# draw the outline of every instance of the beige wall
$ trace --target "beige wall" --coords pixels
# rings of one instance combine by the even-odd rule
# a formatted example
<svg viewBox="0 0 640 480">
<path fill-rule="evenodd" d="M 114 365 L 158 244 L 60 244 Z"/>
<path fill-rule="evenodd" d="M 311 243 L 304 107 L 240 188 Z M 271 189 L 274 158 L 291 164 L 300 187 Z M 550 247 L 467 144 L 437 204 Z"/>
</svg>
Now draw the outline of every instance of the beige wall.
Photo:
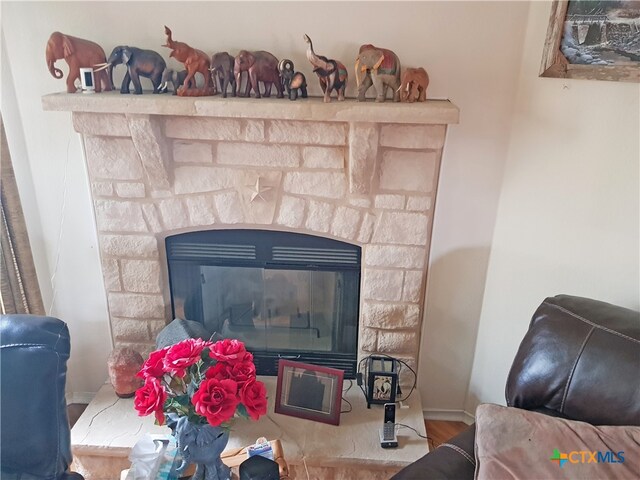
<svg viewBox="0 0 640 480">
<path fill-rule="evenodd" d="M 563 293 L 595 298 L 638 310 L 640 301 L 639 264 L 639 133 L 640 91 L 637 84 L 575 80 L 543 79 L 537 77 L 549 13 L 549 4 L 534 2 L 531 6 L 524 48 L 512 131 L 489 266 L 473 370 L 466 407 L 472 413 L 479 402 L 504 403 L 504 384 L 514 355 L 535 309 L 545 297 Z"/>
<path fill-rule="evenodd" d="M 108 52 L 117 44 L 127 44 L 159 50 L 167 59 L 162 26 L 168 23 L 176 37 L 210 53 L 224 49 L 234 53 L 242 48 L 271 50 L 278 56 L 288 55 L 309 77 L 312 95 L 320 91 L 304 56 L 303 32 L 310 34 L 319 53 L 332 55 L 351 66 L 360 43 L 371 42 L 396 50 L 404 65 L 425 66 L 431 75 L 429 96 L 451 98 L 461 109 L 461 124 L 450 129 L 444 157 L 434 231 L 422 357 L 419 374 L 424 408 L 431 410 L 463 410 L 470 372 L 487 262 L 507 143 L 527 8 L 523 2 L 436 2 L 335 4 L 211 3 L 180 4 L 180 14 L 174 2 L 119 3 L 111 2 L 36 3 L 2 2 L 2 26 L 8 54 L 2 62 L 10 65 L 14 86 L 3 83 L 3 98 L 15 98 L 14 115 L 6 119 L 12 148 L 24 137 L 24 155 L 13 159 L 28 165 L 18 177 L 20 189 L 28 197 L 27 222 L 30 233 L 39 241 L 32 243 L 46 306 L 51 304 L 50 277 L 55 273 L 56 302 L 52 311 L 70 324 L 73 350 L 69 368 L 70 392 L 95 392 L 106 377 L 105 359 L 111 347 L 88 185 L 78 134 L 73 133 L 69 114 L 42 111 L 40 100 L 42 94 L 64 90 L 64 82 L 48 75 L 43 51 L 49 34 L 56 30 L 94 40 Z M 353 80 L 347 94 L 353 95 Z"/>
</svg>

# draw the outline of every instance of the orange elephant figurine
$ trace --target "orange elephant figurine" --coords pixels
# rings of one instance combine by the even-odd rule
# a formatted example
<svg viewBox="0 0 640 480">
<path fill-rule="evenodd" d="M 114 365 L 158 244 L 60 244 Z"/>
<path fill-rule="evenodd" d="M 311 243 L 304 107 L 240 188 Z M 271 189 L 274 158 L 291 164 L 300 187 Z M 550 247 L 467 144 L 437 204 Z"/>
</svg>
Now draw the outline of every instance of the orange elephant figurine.
<svg viewBox="0 0 640 480">
<path fill-rule="evenodd" d="M 165 25 L 165 33 L 167 36 L 167 42 L 164 46 L 172 50 L 169 56 L 184 64 L 187 74 L 181 87 L 177 89 L 177 96 L 198 96 L 213 95 L 216 93 L 215 84 L 211 87 L 210 60 L 208 55 L 202 51 L 191 47 L 185 43 L 172 40 L 172 31 Z M 200 73 L 204 78 L 204 86 L 200 89 L 196 87 L 195 74 Z"/>
<path fill-rule="evenodd" d="M 407 102 L 411 103 L 415 101 L 422 102 L 426 100 L 426 92 L 429 82 L 429 76 L 424 68 L 408 68 L 403 72 L 401 84 L 399 89 L 400 93 L 400 100 L 403 102 Z"/>
<path fill-rule="evenodd" d="M 104 64 L 106 61 L 106 56 L 104 51 L 101 46 L 91 41 L 75 37 L 58 32 L 55 32 L 51 34 L 46 46 L 46 62 L 51 75 L 55 78 L 60 79 L 63 77 L 63 73 L 60 69 L 55 67 L 56 60 L 64 59 L 67 63 L 69 67 L 69 71 L 66 81 L 68 93 L 74 93 L 78 90 L 74 82 L 80 78 L 80 68 L 93 68 L 99 64 Z M 103 70 L 94 73 L 95 85 L 95 92 L 99 93 L 103 90 L 108 91 L 112 90 L 112 85 L 107 72 Z"/>
</svg>

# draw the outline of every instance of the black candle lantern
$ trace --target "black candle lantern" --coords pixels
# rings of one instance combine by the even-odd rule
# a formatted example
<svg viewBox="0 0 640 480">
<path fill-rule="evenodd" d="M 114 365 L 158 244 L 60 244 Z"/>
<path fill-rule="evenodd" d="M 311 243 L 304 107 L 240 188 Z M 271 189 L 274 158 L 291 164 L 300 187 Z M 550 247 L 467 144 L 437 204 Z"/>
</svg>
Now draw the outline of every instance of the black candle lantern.
<svg viewBox="0 0 640 480">
<path fill-rule="evenodd" d="M 367 407 L 369 408 L 371 404 L 376 404 L 395 403 L 398 383 L 398 376 L 397 363 L 396 359 L 390 357 L 376 356 L 370 356 L 367 361 Z"/>
</svg>

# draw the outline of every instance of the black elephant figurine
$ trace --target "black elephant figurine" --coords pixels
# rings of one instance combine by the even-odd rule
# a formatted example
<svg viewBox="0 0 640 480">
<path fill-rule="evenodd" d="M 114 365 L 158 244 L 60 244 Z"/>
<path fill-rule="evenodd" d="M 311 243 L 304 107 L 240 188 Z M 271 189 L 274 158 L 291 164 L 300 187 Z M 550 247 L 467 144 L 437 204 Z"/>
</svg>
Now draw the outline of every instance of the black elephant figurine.
<svg viewBox="0 0 640 480">
<path fill-rule="evenodd" d="M 225 99 L 227 96 L 227 86 L 231 83 L 231 95 L 235 98 L 237 88 L 236 79 L 234 75 L 234 65 L 235 59 L 227 52 L 220 52 L 213 55 L 211 61 L 211 68 L 210 68 L 212 80 L 216 84 L 216 77 L 219 82 L 222 95 Z"/>
<path fill-rule="evenodd" d="M 124 46 L 116 46 L 107 60 L 106 64 L 100 65 L 96 71 L 108 68 L 110 81 L 113 83 L 113 68 L 120 64 L 126 64 L 127 70 L 121 86 L 120 93 L 125 94 L 130 93 L 130 83 L 133 82 L 134 88 L 134 94 L 142 94 L 142 88 L 140 80 L 140 76 L 145 77 L 150 79 L 153 85 L 153 93 L 160 93 L 159 89 L 162 82 L 162 75 L 166 68 L 166 64 L 161 55 L 154 51 L 150 50 L 145 50 L 134 47 Z"/>
<path fill-rule="evenodd" d="M 261 98 L 259 87 L 259 82 L 264 82 L 264 97 L 269 97 L 271 92 L 272 85 L 275 85 L 278 98 L 283 98 L 283 89 L 278 70 L 278 61 L 276 57 L 270 53 L 265 51 L 257 51 L 251 52 L 243 50 L 235 57 L 234 68 L 234 72 L 236 79 L 237 88 L 240 89 L 242 72 L 246 71 L 248 74 L 248 79 L 244 96 L 249 97 L 252 88 L 254 90 L 256 98 Z"/>
<path fill-rule="evenodd" d="M 307 98 L 307 85 L 306 78 L 302 72 L 295 72 L 294 65 L 292 61 L 288 59 L 284 59 L 279 62 L 278 67 L 283 86 L 290 100 L 296 100 L 298 96 L 298 91 L 300 91 L 300 96 L 303 98 Z"/>
<path fill-rule="evenodd" d="M 170 68 L 166 68 L 162 75 L 161 85 L 159 89 L 159 93 L 166 93 L 168 90 L 168 84 L 171 83 L 173 91 L 173 95 L 177 95 L 177 89 L 182 85 L 184 81 L 187 76 L 187 70 L 176 71 Z"/>
</svg>

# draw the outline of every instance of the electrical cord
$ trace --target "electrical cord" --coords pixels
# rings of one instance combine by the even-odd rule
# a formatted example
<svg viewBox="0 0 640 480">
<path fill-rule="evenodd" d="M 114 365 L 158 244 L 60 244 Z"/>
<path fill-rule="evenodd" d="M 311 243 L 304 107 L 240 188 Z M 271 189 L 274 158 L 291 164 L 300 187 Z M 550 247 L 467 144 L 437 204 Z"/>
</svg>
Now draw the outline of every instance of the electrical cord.
<svg viewBox="0 0 640 480">
<path fill-rule="evenodd" d="M 350 401 L 348 401 L 345 397 L 345 395 L 349 392 L 353 385 L 353 380 L 349 378 L 349 386 L 343 391 L 342 396 L 342 401 L 346 402 L 349 406 L 349 410 L 345 410 L 340 412 L 341 414 L 344 413 L 350 413 L 353 409 L 353 407 Z"/>
<path fill-rule="evenodd" d="M 418 437 L 430 440 L 428 436 L 420 434 L 416 429 L 408 425 L 399 423 L 395 423 L 396 427 L 403 427 L 408 428 L 414 431 Z"/>
</svg>

